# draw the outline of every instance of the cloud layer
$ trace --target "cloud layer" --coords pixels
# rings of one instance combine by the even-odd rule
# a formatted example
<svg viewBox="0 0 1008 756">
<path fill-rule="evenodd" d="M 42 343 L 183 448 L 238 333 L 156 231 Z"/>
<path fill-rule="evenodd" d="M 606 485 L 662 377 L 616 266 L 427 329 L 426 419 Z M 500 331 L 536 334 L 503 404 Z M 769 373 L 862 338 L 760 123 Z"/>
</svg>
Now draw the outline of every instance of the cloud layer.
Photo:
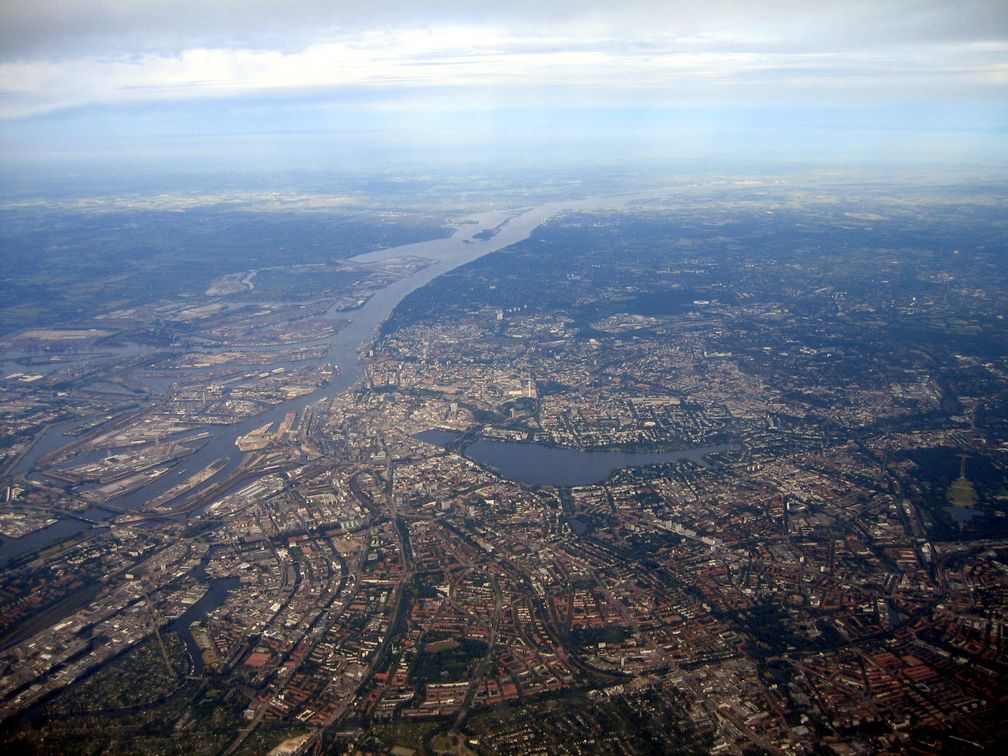
<svg viewBox="0 0 1008 756">
<path fill-rule="evenodd" d="M 1003 99 L 1008 88 L 1008 17 L 1001 0 L 966 2 L 692 2 L 628 0 L 624 2 L 433 2 L 429 0 L 329 1 L 221 0 L 214 2 L 7 0 L 0 12 L 0 118 L 16 118 L 94 104 L 367 88 L 390 93 L 405 88 L 430 90 L 435 100 L 449 90 L 481 91 L 509 103 L 555 102 L 705 104 L 909 99 Z"/>
<path fill-rule="evenodd" d="M 957 168 L 969 164 L 994 173 L 1008 165 L 1008 16 L 1000 0 L 437 0 L 5 0 L 0 3 L 0 193 L 32 188 L 49 174 L 49 185 L 76 192 L 83 182 L 109 187 L 130 174 L 143 184 L 174 174 L 248 176 L 355 170 L 383 175 L 411 165 L 435 172 L 453 165 L 524 173 L 550 166 L 620 165 L 647 171 L 685 165 L 767 166 L 845 164 L 874 169 L 895 163 Z"/>
<path fill-rule="evenodd" d="M 170 0 L 5 0 L 0 29 L 0 55 L 7 59 L 133 51 L 171 53 L 195 47 L 245 47 L 289 50 L 302 48 L 310 43 L 369 30 L 434 29 L 443 26 L 481 27 L 517 31 L 566 29 L 575 36 L 591 29 L 631 38 L 658 32 L 673 36 L 838 48 L 944 42 L 1004 40 L 1008 31 L 1008 15 L 1001 0 L 845 0 L 819 0 L 813 3 L 802 0 L 705 0 L 623 0 L 617 4 L 607 0 L 480 0 L 368 0 Z"/>
</svg>

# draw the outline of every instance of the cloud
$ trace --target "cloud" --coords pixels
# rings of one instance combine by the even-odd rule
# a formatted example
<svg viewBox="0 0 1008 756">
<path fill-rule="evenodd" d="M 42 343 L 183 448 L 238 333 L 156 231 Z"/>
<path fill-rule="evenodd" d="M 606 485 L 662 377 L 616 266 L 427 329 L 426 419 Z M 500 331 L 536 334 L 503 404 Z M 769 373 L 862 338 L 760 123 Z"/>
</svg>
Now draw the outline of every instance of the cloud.
<svg viewBox="0 0 1008 756">
<path fill-rule="evenodd" d="M 796 49 L 650 33 L 631 39 L 582 32 L 575 36 L 558 29 L 527 36 L 492 27 L 447 26 L 434 29 L 368 30 L 287 50 L 264 47 L 191 47 L 174 53 L 150 52 L 70 58 L 21 59 L 0 64 L 0 117 L 21 117 L 85 105 L 143 101 L 366 88 L 389 91 L 406 87 L 437 92 L 449 89 L 493 89 L 501 98 L 535 100 L 537 91 L 554 103 L 558 92 L 573 103 L 643 101 L 678 104 L 724 102 L 788 103 L 800 99 L 854 101 L 877 98 L 1003 97 L 1008 83 L 1008 43 L 984 42 L 927 44 L 837 51 Z"/>
<path fill-rule="evenodd" d="M 947 131 L 1005 134 L 1008 81 L 1008 18 L 1001 1 L 987 2 L 748 0 L 552 0 L 339 0 L 241 0 L 154 2 L 150 0 L 6 0 L 0 7 L 0 136 L 7 161 L 32 155 L 56 165 L 69 156 L 98 155 L 101 163 L 129 151 L 152 156 L 198 149 L 208 164 L 230 149 L 236 164 L 252 164 L 273 154 L 278 164 L 292 154 L 312 165 L 325 152 L 367 154 L 383 141 L 397 149 L 405 144 L 424 156 L 439 139 L 446 155 L 459 143 L 520 145 L 507 159 L 537 146 L 542 155 L 604 142 L 611 154 L 669 148 L 686 151 L 733 143 L 760 152 L 766 140 L 818 149 L 859 143 L 865 130 Z M 935 135 L 926 147 L 949 142 Z"/>
<path fill-rule="evenodd" d="M 0 54 L 7 60 L 135 53 L 169 54 L 192 48 L 263 48 L 290 51 L 368 31 L 457 27 L 484 27 L 524 34 L 565 29 L 574 36 L 582 33 L 633 38 L 654 34 L 750 44 L 846 49 L 867 46 L 1008 39 L 1008 17 L 1002 0 L 931 1 L 919 0 L 720 0 L 550 0 L 375 0 L 83 0 L 5 0 L 0 11 Z"/>
</svg>

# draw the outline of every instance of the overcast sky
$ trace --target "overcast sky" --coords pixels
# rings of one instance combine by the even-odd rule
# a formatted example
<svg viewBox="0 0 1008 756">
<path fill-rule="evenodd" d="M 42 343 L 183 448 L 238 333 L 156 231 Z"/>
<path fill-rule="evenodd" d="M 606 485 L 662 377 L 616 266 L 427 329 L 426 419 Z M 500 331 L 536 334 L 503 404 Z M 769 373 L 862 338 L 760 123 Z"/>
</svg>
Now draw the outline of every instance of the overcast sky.
<svg viewBox="0 0 1008 756">
<path fill-rule="evenodd" d="M 541 136 L 551 144 L 562 140 L 562 129 L 587 142 L 650 142 L 676 139 L 687 148 L 713 131 L 736 136 L 751 127 L 780 145 L 801 144 L 813 150 L 824 129 L 847 134 L 832 144 L 856 143 L 853 132 L 908 132 L 924 145 L 941 142 L 936 134 L 958 134 L 958 149 L 998 149 L 1008 128 L 1008 4 L 1003 0 L 890 0 L 802 1 L 558 0 L 174 0 L 4 0 L 0 8 L 0 137 L 7 159 L 56 159 L 83 149 L 156 152 L 170 139 L 258 135 L 258 151 L 271 133 L 278 149 L 291 134 L 326 135 L 347 135 L 350 142 L 376 132 L 419 143 L 465 137 L 494 141 Z"/>
</svg>

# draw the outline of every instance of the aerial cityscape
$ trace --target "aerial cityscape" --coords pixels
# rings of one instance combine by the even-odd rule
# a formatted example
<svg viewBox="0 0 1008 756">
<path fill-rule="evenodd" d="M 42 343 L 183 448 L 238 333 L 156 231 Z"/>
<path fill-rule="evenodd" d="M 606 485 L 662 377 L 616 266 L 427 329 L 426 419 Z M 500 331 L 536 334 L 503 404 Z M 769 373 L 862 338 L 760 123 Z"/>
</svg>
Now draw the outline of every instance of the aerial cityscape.
<svg viewBox="0 0 1008 756">
<path fill-rule="evenodd" d="M 1008 30 L 994 3 L 892 3 L 883 15 L 858 2 L 792 18 L 789 3 L 771 3 L 763 21 L 739 3 L 672 3 L 674 14 L 642 0 L 612 14 L 600 3 L 553 13 L 518 2 L 456 18 L 437 4 L 285 8 L 273 2 L 239 20 L 233 3 L 182 4 L 171 18 L 160 3 L 100 3 L 106 23 L 43 1 L 43 17 L 18 0 L 3 12 L 0 102 L 0 735 L 4 753 L 342 754 L 959 753 L 995 751 L 1008 734 L 1008 151 L 1003 66 Z M 343 65 L 338 82 L 308 71 L 332 55 Z M 936 55 L 929 75 L 891 73 L 912 69 L 925 48 Z M 807 103 L 807 76 L 818 77 L 828 103 Z M 695 99 L 698 70 L 708 71 L 713 100 Z M 843 100 L 855 80 L 877 104 Z M 857 37 L 867 18 L 879 21 L 870 40 Z M 754 69 L 762 101 L 746 100 Z"/>
</svg>

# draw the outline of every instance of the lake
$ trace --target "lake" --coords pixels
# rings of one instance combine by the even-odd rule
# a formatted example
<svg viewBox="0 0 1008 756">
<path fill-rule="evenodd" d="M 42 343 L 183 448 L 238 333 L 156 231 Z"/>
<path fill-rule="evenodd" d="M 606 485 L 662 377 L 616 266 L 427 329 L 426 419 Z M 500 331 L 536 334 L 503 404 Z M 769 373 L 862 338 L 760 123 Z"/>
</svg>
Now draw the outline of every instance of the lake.
<svg viewBox="0 0 1008 756">
<path fill-rule="evenodd" d="M 551 485 L 565 487 L 596 484 L 604 481 L 617 470 L 686 461 L 706 466 L 705 457 L 711 453 L 739 450 L 739 444 L 722 444 L 664 452 L 588 451 L 531 443 L 490 439 L 479 439 L 465 445 L 462 452 L 465 457 L 511 480 L 534 485 Z M 418 439 L 435 445 L 445 447 L 459 440 L 462 434 L 443 430 L 430 430 L 416 435 Z"/>
</svg>

